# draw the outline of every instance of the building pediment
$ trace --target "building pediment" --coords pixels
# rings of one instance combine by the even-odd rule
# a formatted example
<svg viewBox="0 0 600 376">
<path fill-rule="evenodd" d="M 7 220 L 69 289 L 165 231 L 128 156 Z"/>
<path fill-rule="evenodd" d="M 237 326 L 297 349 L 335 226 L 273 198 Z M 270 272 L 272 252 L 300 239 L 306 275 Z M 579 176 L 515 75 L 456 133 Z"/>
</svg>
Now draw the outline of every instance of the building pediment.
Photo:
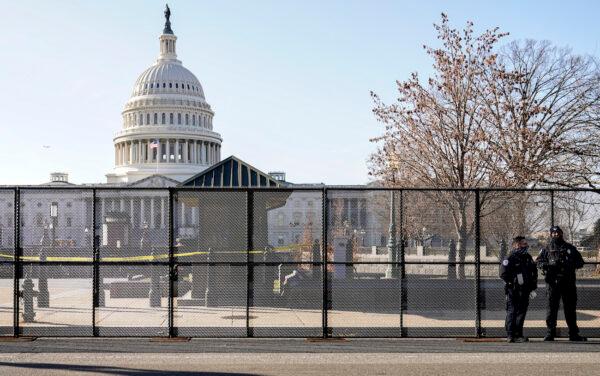
<svg viewBox="0 0 600 376">
<path fill-rule="evenodd" d="M 142 179 L 126 185 L 130 187 L 157 188 L 174 187 L 180 184 L 180 182 L 176 180 L 160 175 L 152 175 Z"/>
</svg>

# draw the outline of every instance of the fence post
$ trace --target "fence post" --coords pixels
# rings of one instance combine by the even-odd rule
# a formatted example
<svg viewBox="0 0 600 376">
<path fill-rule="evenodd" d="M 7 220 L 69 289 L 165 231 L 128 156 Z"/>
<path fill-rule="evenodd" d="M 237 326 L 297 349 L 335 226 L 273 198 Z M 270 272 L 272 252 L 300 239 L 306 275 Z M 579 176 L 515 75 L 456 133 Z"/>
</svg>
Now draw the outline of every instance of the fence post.
<svg viewBox="0 0 600 376">
<path fill-rule="evenodd" d="M 19 280 L 22 274 L 22 267 L 20 237 L 20 189 L 16 187 L 14 191 L 13 214 L 13 229 L 14 259 L 13 271 L 14 275 L 13 286 L 13 334 L 16 338 L 20 335 L 19 320 L 20 289 Z"/>
<path fill-rule="evenodd" d="M 247 337 L 253 337 L 253 329 L 250 325 L 250 308 L 253 304 L 254 293 L 253 289 L 254 271 L 253 259 L 251 256 L 251 252 L 253 249 L 253 221 L 254 199 L 254 191 L 250 189 L 247 192 L 246 210 L 247 230 L 247 247 L 246 258 L 247 272 L 246 317 L 246 331 Z"/>
<path fill-rule="evenodd" d="M 329 337 L 328 318 L 329 299 L 328 286 L 329 283 L 328 278 L 328 225 L 329 227 L 328 218 L 328 200 L 327 189 L 325 186 L 322 190 L 322 268 L 323 278 L 322 285 L 323 289 L 322 306 L 322 337 L 325 338 Z"/>
<path fill-rule="evenodd" d="M 479 339 L 483 334 L 481 324 L 481 281 L 480 266 L 481 266 L 480 249 L 480 192 L 478 188 L 475 192 L 475 261 L 475 273 L 476 295 L 476 335 Z"/>
<path fill-rule="evenodd" d="M 92 291 L 93 295 L 92 304 L 92 333 L 95 337 L 99 335 L 98 330 L 96 323 L 96 309 L 99 305 L 99 258 L 97 246 L 96 235 L 97 230 L 96 228 L 97 224 L 96 215 L 96 191 L 95 187 L 92 191 L 92 203 L 91 207 L 92 211 L 92 242 L 93 264 L 93 268 L 92 281 L 93 287 Z"/>
<path fill-rule="evenodd" d="M 174 327 L 174 303 L 173 305 L 174 297 L 174 285 L 176 277 L 176 274 L 174 258 L 174 250 L 173 207 L 173 201 L 176 197 L 173 188 L 169 188 L 168 222 L 168 231 L 169 253 L 169 273 L 168 302 L 168 337 L 175 337 L 177 334 Z M 159 296 L 162 296 L 162 290 L 161 292 Z"/>
<path fill-rule="evenodd" d="M 399 225 L 400 235 L 399 260 L 400 287 L 401 291 L 400 298 L 400 321 L 401 337 L 407 337 L 407 332 L 404 326 L 404 313 L 407 307 L 407 284 L 406 277 L 405 254 L 405 248 L 404 219 L 404 191 L 400 190 L 399 204 L 400 214 L 400 220 Z"/>
<path fill-rule="evenodd" d="M 550 192 L 550 196 L 551 214 L 551 226 L 554 226 L 555 224 L 555 192 L 556 191 L 552 190 Z"/>
</svg>

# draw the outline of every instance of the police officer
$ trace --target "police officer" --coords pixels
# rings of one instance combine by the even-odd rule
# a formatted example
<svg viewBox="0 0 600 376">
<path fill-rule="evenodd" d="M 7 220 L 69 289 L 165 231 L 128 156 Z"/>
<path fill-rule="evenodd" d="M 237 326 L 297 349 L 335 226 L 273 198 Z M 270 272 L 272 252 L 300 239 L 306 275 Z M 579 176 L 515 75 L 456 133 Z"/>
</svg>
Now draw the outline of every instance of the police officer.
<svg viewBox="0 0 600 376">
<path fill-rule="evenodd" d="M 576 305 L 577 301 L 576 282 L 576 277 L 575 270 L 583 267 L 584 263 L 582 256 L 574 246 L 563 239 L 563 232 L 560 227 L 554 226 L 550 228 L 550 234 L 551 238 L 549 244 L 541 250 L 536 260 L 538 265 L 544 275 L 547 288 L 548 303 L 546 316 L 547 334 L 543 341 L 553 341 L 556 334 L 557 315 L 560 301 L 562 297 L 565 318 L 569 331 L 569 339 L 572 341 L 585 341 L 588 339 L 579 335 L 579 329 L 576 322 Z"/>
<path fill-rule="evenodd" d="M 507 333 L 507 342 L 527 342 L 528 338 L 523 336 L 523 326 L 529 303 L 530 294 L 533 299 L 537 288 L 537 269 L 532 257 L 528 252 L 528 244 L 526 239 L 522 236 L 517 236 L 513 240 L 511 253 L 502 262 L 500 266 L 500 278 L 505 282 L 506 304 L 507 312 L 505 326 Z"/>
</svg>

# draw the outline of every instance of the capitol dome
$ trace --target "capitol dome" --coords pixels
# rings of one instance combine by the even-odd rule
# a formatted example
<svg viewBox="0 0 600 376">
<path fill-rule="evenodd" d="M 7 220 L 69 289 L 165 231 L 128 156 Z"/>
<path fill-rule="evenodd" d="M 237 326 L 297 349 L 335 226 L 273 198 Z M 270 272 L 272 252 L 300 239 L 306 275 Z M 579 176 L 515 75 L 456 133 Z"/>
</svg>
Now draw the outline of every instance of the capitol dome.
<svg viewBox="0 0 600 376">
<path fill-rule="evenodd" d="M 131 183 L 156 174 L 180 181 L 185 180 L 220 161 L 222 137 L 212 129 L 214 113 L 206 101 L 202 85 L 195 75 L 177 59 L 176 48 L 176 37 L 171 29 L 170 20 L 170 10 L 165 11 L 166 21 L 163 33 L 159 38 L 160 52 L 156 62 L 140 74 L 134 85 L 132 93 L 122 112 L 123 122 L 122 130 L 116 133 L 113 141 L 115 149 L 115 167 L 112 173 L 107 174 L 108 183 Z"/>
<path fill-rule="evenodd" d="M 161 64 L 156 64 L 147 69 L 140 75 L 135 84 L 132 96 L 148 94 L 162 94 L 171 93 L 175 88 L 176 92 L 192 96 L 198 96 L 204 100 L 204 93 L 201 84 L 194 74 L 184 67 L 180 63 L 164 62 Z"/>
</svg>

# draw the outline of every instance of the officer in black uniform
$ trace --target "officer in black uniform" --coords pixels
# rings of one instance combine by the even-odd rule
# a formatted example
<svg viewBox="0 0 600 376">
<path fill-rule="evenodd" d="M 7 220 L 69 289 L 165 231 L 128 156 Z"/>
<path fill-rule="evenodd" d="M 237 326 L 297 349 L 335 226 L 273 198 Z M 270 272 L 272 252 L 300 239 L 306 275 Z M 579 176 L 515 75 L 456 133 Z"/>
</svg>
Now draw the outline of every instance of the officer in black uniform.
<svg viewBox="0 0 600 376">
<path fill-rule="evenodd" d="M 535 297 L 534 291 L 537 289 L 537 269 L 532 257 L 528 252 L 528 244 L 526 240 L 523 236 L 517 236 L 513 240 L 511 253 L 502 262 L 500 266 L 500 278 L 505 282 L 506 304 L 507 313 L 505 326 L 507 333 L 507 342 L 527 342 L 528 338 L 523 336 L 523 326 L 529 303 L 530 294 Z"/>
<path fill-rule="evenodd" d="M 572 244 L 566 242 L 563 237 L 563 232 L 560 227 L 554 226 L 550 228 L 551 240 L 547 247 L 541 249 L 536 261 L 546 279 L 548 302 L 546 319 L 547 331 L 544 341 L 553 341 L 556 334 L 557 315 L 561 298 L 562 298 L 565 318 L 569 331 L 569 339 L 572 341 L 585 341 L 588 339 L 579 335 L 579 329 L 576 322 L 576 305 L 577 301 L 576 282 L 576 277 L 575 270 L 583 267 L 584 263 L 582 256 Z"/>
</svg>

